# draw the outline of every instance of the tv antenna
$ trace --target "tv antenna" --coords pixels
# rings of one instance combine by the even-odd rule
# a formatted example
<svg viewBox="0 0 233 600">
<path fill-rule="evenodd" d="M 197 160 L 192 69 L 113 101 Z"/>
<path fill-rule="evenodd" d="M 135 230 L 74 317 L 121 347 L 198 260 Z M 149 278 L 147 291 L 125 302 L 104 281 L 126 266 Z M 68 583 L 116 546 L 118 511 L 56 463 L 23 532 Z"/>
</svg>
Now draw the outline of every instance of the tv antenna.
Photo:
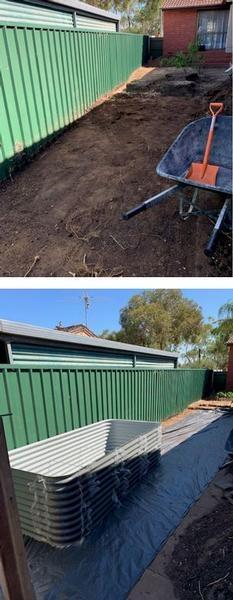
<svg viewBox="0 0 233 600">
<path fill-rule="evenodd" d="M 86 290 L 84 290 L 82 295 L 82 299 L 84 304 L 84 318 L 86 327 L 87 327 L 88 321 L 88 311 L 90 307 L 90 296 L 88 294 Z"/>
<path fill-rule="evenodd" d="M 82 290 L 82 294 L 80 295 L 70 296 L 63 299 L 62 298 L 62 302 L 79 304 L 81 299 L 84 309 L 84 323 L 87 327 L 88 325 L 88 312 L 92 304 L 99 301 L 106 301 L 108 300 L 104 297 L 96 297 L 89 294 L 87 290 Z M 61 320 L 58 325 L 60 326 L 62 325 Z"/>
</svg>

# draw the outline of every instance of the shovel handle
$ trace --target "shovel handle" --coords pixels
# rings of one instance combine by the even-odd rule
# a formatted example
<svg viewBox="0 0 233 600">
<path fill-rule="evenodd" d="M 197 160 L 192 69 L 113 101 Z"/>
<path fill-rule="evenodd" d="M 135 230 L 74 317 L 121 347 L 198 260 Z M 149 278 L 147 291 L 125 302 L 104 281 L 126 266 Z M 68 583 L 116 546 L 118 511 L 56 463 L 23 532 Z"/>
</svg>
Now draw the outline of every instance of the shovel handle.
<svg viewBox="0 0 233 600">
<path fill-rule="evenodd" d="M 203 160 L 203 164 L 201 177 L 203 177 L 205 173 L 208 163 L 210 153 L 213 139 L 214 133 L 215 122 L 218 114 L 223 111 L 224 104 L 222 103 L 210 103 L 209 105 L 209 109 L 212 116 L 212 118 L 206 146 Z"/>
<path fill-rule="evenodd" d="M 224 105 L 223 103 L 210 103 L 209 106 L 209 108 L 211 115 L 217 117 L 218 114 L 223 111 Z"/>
</svg>

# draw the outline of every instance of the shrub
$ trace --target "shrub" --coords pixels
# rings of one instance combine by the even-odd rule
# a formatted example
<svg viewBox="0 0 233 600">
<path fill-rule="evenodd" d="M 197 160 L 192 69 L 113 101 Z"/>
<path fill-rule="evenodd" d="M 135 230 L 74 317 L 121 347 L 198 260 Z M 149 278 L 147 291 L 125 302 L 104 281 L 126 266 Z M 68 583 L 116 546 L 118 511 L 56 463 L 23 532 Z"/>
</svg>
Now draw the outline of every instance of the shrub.
<svg viewBox="0 0 233 600">
<path fill-rule="evenodd" d="M 233 391 L 220 391 L 216 393 L 216 397 L 220 399 L 223 398 L 233 399 Z"/>
<path fill-rule="evenodd" d="M 199 68 L 203 65 L 204 61 L 204 55 L 199 55 L 199 45 L 195 42 L 193 42 L 188 45 L 186 52 L 179 52 L 175 55 L 169 58 L 162 58 L 160 61 L 160 65 L 166 67 L 173 67 L 180 68 L 191 67 L 195 67 Z"/>
</svg>

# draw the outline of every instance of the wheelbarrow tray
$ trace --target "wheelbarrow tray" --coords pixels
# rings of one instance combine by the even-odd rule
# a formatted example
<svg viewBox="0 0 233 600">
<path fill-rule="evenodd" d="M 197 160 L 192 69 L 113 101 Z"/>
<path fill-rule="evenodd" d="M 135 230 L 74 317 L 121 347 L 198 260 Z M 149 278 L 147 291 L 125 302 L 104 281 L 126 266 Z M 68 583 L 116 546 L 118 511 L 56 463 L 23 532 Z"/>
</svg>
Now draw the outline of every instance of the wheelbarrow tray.
<svg viewBox="0 0 233 600">
<path fill-rule="evenodd" d="M 160 176 L 169 179 L 191 186 L 223 193 L 228 194 L 232 194 L 232 117 L 219 115 L 217 119 L 215 127 L 214 137 L 209 160 L 209 164 L 218 165 L 219 169 L 215 185 L 207 185 L 198 181 L 193 181 L 186 178 L 187 171 L 193 162 L 198 163 L 202 162 L 211 121 L 211 117 L 202 118 L 192 122 L 184 128 L 174 142 L 167 151 L 157 166 L 156 171 Z"/>
</svg>

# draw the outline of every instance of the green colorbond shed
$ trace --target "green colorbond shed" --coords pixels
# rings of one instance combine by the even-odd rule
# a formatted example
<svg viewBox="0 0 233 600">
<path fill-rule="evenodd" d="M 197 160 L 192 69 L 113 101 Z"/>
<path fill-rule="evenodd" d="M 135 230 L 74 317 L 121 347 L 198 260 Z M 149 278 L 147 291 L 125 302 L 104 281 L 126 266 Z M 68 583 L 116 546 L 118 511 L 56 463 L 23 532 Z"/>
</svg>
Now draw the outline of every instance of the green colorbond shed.
<svg viewBox="0 0 233 600">
<path fill-rule="evenodd" d="M 46 329 L 9 321 L 0 320 L 0 362 L 15 365 L 72 365 L 81 368 L 135 368 L 172 369 L 177 366 L 178 355 L 174 353 L 115 342 L 95 337 L 92 338 L 50 329 Z"/>
<path fill-rule="evenodd" d="M 61 27 L 83 29 L 87 29 L 109 31 L 118 31 L 119 27 L 119 20 L 116 15 L 86 3 L 78 0 L 52 0 L 48 1 L 44 0 L 22 0 L 18 1 L 8 0 L 0 0 L 0 23 L 18 25 L 23 25 Z"/>
</svg>

